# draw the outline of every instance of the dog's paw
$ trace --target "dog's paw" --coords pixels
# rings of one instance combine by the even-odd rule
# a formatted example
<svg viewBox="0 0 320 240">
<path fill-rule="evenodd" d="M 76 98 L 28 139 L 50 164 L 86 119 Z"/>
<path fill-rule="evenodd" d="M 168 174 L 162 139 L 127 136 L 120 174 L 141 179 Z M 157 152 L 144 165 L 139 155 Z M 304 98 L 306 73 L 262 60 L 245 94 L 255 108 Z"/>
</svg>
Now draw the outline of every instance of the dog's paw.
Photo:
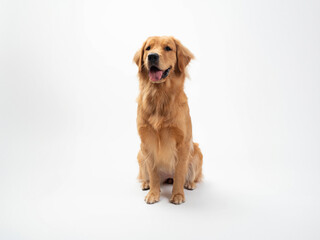
<svg viewBox="0 0 320 240">
<path fill-rule="evenodd" d="M 196 184 L 193 182 L 186 182 L 184 186 L 185 189 L 190 190 L 194 190 L 196 188 Z"/>
<path fill-rule="evenodd" d="M 160 198 L 160 192 L 153 192 L 149 191 L 145 198 L 145 202 L 149 204 L 152 204 L 158 202 Z"/>
<path fill-rule="evenodd" d="M 174 204 L 180 204 L 185 202 L 185 199 L 184 194 L 178 193 L 177 194 L 173 194 L 171 197 L 170 202 Z"/>
<path fill-rule="evenodd" d="M 145 181 L 143 182 L 142 182 L 141 186 L 142 190 L 146 190 L 150 189 L 149 182 Z"/>
</svg>

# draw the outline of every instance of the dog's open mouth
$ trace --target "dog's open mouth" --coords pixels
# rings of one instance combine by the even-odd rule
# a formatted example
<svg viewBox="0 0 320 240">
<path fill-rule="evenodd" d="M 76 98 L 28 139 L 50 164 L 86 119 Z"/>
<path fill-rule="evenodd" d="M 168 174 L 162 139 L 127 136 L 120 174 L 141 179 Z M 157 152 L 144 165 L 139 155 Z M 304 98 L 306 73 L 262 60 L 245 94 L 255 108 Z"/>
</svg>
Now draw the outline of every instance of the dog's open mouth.
<svg viewBox="0 0 320 240">
<path fill-rule="evenodd" d="M 164 70 L 161 70 L 154 66 L 152 66 L 149 71 L 149 77 L 151 81 L 156 82 L 161 80 L 167 77 L 171 69 L 171 67 L 163 71 Z"/>
</svg>

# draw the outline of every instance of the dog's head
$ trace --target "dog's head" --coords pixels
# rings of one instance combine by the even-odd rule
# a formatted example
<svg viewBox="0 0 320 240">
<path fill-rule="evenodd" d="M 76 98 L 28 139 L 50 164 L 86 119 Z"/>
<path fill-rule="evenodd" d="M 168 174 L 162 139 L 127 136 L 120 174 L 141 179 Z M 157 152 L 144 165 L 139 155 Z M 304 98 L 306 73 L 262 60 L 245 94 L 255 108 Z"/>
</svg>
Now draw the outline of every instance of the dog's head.
<svg viewBox="0 0 320 240">
<path fill-rule="evenodd" d="M 141 49 L 137 51 L 135 55 L 133 61 L 137 64 L 139 68 L 139 72 L 143 72 L 148 73 L 149 80 L 154 83 L 160 83 L 165 82 L 170 75 L 173 74 L 180 75 L 178 74 L 184 73 L 186 66 L 189 64 L 190 60 L 194 58 L 193 54 L 176 39 L 172 37 L 167 37 L 149 37 L 144 43 Z"/>
</svg>

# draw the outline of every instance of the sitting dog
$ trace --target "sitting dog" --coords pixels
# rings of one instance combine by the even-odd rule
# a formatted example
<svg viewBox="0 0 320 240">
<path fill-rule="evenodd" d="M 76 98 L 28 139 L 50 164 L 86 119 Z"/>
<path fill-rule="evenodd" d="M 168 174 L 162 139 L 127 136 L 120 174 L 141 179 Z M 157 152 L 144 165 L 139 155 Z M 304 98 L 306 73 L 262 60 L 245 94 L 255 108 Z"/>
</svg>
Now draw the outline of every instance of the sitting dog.
<svg viewBox="0 0 320 240">
<path fill-rule="evenodd" d="M 185 201 L 184 188 L 192 190 L 196 187 L 196 183 L 200 181 L 202 177 L 202 167 L 203 157 L 198 144 L 193 142 L 192 133 L 192 127 L 187 97 L 184 91 L 184 83 L 186 75 L 186 67 L 194 57 L 193 54 L 176 39 L 172 37 L 149 37 L 143 44 L 141 48 L 134 56 L 134 61 L 137 65 L 139 69 L 138 73 L 140 93 L 137 99 L 138 104 L 137 117 L 137 126 L 141 141 L 141 146 L 138 154 L 139 172 L 138 179 L 141 181 L 143 190 L 150 189 L 145 198 L 146 203 L 154 203 L 159 201 L 160 197 L 160 183 L 167 178 L 167 182 L 173 182 L 172 195 L 169 202 L 176 204 L 180 204 Z"/>
</svg>

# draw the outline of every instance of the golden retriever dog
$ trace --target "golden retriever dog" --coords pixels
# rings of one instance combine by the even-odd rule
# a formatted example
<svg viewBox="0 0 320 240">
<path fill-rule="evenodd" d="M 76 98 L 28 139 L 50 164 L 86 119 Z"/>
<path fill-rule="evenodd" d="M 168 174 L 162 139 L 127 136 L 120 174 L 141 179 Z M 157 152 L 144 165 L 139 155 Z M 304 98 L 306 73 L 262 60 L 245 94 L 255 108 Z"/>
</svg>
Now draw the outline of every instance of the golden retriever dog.
<svg viewBox="0 0 320 240">
<path fill-rule="evenodd" d="M 160 184 L 164 179 L 173 184 L 172 195 L 169 202 L 176 204 L 180 204 L 185 201 L 184 188 L 192 190 L 196 187 L 196 183 L 200 181 L 202 177 L 202 162 L 203 157 L 197 143 L 193 143 L 192 132 L 192 127 L 187 97 L 184 91 L 184 83 L 186 75 L 186 67 L 195 56 L 174 37 L 149 37 L 135 55 L 133 60 L 138 66 L 139 87 L 140 91 L 138 98 L 137 121 L 138 132 L 141 139 L 141 146 L 138 154 L 139 172 L 138 178 L 142 184 L 142 189 L 146 190 L 150 189 L 145 198 L 146 203 L 152 204 L 159 201 L 160 197 Z"/>
</svg>

